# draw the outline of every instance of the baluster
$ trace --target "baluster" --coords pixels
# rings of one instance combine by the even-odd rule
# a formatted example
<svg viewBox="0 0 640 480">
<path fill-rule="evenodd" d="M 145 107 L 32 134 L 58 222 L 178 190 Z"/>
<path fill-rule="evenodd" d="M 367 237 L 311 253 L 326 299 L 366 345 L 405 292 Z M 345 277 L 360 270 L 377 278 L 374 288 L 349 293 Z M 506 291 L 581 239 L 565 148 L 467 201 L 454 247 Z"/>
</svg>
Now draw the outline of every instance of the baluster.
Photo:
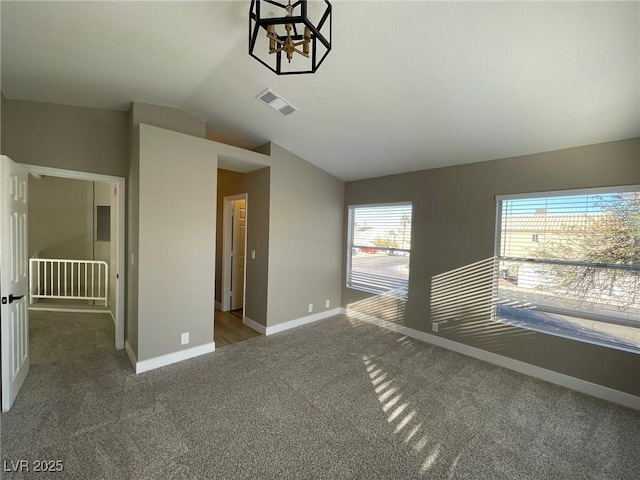
<svg viewBox="0 0 640 480">
<path fill-rule="evenodd" d="M 104 292 L 105 306 L 107 306 L 108 295 L 109 275 L 109 266 L 105 264 L 104 269 L 104 280 L 105 278 L 104 287 Z"/>
</svg>

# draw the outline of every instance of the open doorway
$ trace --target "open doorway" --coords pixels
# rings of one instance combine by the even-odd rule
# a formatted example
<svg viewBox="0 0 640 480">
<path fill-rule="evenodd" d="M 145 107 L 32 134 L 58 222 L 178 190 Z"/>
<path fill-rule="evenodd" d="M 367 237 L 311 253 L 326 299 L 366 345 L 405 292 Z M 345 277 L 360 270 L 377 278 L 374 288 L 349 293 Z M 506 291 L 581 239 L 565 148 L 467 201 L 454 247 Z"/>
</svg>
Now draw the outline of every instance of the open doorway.
<svg viewBox="0 0 640 480">
<path fill-rule="evenodd" d="M 29 255 L 29 211 L 29 174 L 38 180 L 44 176 L 110 183 L 113 188 L 116 231 L 113 236 L 114 248 L 115 279 L 112 296 L 115 316 L 110 314 L 106 320 L 112 327 L 109 341 L 113 340 L 117 349 L 124 349 L 124 210 L 125 178 L 115 177 L 14 163 L 7 156 L 2 156 L 0 166 L 0 179 L 3 186 L 1 200 L 2 263 L 11 267 L 2 269 L 2 326 L 2 411 L 9 411 L 29 371 L 31 348 L 30 301 L 54 295 L 62 300 L 80 289 L 70 287 L 80 276 L 86 286 L 93 277 L 95 270 L 69 268 L 66 259 L 49 259 L 32 255 L 44 263 L 31 262 Z M 39 322 L 40 326 L 58 328 L 63 323 L 77 327 L 77 318 L 67 318 L 75 312 L 68 312 L 66 316 L 57 321 Z M 68 350 L 75 355 L 83 355 L 76 331 L 70 331 L 67 337 Z M 41 352 L 59 353 L 61 342 L 53 341 L 42 347 Z M 62 202 L 67 192 L 62 191 L 50 202 Z M 57 361 L 56 355 L 48 355 L 49 361 Z M 12 322 L 4 321 L 5 315 L 12 318 Z M 55 220 L 46 219 L 50 225 L 55 225 Z M 84 299 L 89 296 L 85 288 Z M 45 331 L 42 337 L 47 337 L 49 332 Z M 93 331 L 87 337 L 95 337 Z M 48 293 L 44 289 L 45 284 L 48 288 Z M 105 284 L 103 290 L 108 290 Z"/>
<path fill-rule="evenodd" d="M 221 268 L 221 300 L 214 321 L 214 336 L 217 347 L 239 342 L 260 335 L 256 331 L 245 325 L 245 305 L 247 260 L 248 212 L 248 193 L 243 193 L 222 197 L 222 245 Z"/>
<path fill-rule="evenodd" d="M 29 165 L 22 165 L 30 175 L 29 200 L 30 204 L 28 245 L 30 277 L 29 283 L 30 303 L 29 310 L 34 312 L 32 326 L 49 332 L 52 326 L 43 321 L 44 312 L 55 312 L 57 328 L 65 323 L 81 330 L 70 335 L 89 333 L 85 336 L 100 338 L 119 349 L 124 347 L 124 178 Z M 80 327 L 84 323 L 88 328 Z"/>
<path fill-rule="evenodd" d="M 265 329 L 261 327 L 266 308 L 266 297 L 265 293 L 267 258 L 263 253 L 268 244 L 268 196 L 269 175 L 267 171 L 244 172 L 218 168 L 217 186 L 215 292 L 214 337 L 216 349 L 255 337 L 265 333 Z"/>
<path fill-rule="evenodd" d="M 222 272 L 222 311 L 228 311 L 242 320 L 244 309 L 244 294 L 246 286 L 246 278 L 245 274 L 246 268 L 247 204 L 247 193 L 224 197 L 223 224 L 223 249 Z"/>
</svg>

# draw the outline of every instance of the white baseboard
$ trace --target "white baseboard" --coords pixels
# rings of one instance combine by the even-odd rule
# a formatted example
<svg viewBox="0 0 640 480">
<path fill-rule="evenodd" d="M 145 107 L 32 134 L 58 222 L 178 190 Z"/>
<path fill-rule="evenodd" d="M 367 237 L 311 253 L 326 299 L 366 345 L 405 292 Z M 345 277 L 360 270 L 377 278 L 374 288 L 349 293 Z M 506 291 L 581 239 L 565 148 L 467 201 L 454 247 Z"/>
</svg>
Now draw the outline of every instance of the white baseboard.
<svg viewBox="0 0 640 480">
<path fill-rule="evenodd" d="M 292 320 L 275 325 L 265 327 L 246 316 L 243 317 L 243 323 L 259 333 L 266 336 L 278 333 L 326 318 L 337 315 L 344 312 L 345 308 L 337 308 L 323 312 L 322 312 Z"/>
<path fill-rule="evenodd" d="M 136 374 L 142 373 L 148 371 L 175 363 L 215 351 L 215 342 L 208 343 L 183 350 L 142 361 L 136 361 L 135 366 L 135 370 Z"/>
<path fill-rule="evenodd" d="M 343 308 L 336 308 L 334 309 L 303 317 L 285 322 L 272 326 L 266 326 L 266 336 L 274 334 L 300 326 L 343 313 Z"/>
<path fill-rule="evenodd" d="M 129 340 L 125 340 L 125 350 L 134 369 L 134 371 L 136 370 L 137 360 L 137 358 L 131 346 L 128 341 Z"/>
<path fill-rule="evenodd" d="M 266 335 L 266 328 L 262 325 L 253 320 L 246 316 L 243 316 L 243 324 L 263 335 Z"/>
<path fill-rule="evenodd" d="M 640 397 L 553 371 L 470 346 L 380 319 L 348 309 L 343 309 L 344 313 L 352 317 L 413 338 L 472 357 L 552 383 L 589 395 L 619 404 L 632 409 L 640 410 Z"/>
<path fill-rule="evenodd" d="M 215 308 L 218 310 L 222 311 L 222 306 L 221 302 L 217 301 L 215 301 Z"/>
</svg>

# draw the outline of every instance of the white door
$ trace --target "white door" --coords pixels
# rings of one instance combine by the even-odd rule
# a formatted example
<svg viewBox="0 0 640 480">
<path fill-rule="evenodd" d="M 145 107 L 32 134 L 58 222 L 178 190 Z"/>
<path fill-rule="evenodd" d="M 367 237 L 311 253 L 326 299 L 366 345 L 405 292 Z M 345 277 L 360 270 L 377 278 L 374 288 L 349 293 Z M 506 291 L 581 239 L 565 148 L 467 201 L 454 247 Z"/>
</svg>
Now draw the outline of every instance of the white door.
<svg viewBox="0 0 640 480">
<path fill-rule="evenodd" d="M 244 284 L 245 256 L 246 208 L 245 199 L 233 201 L 232 243 L 232 277 L 231 310 L 239 309 L 243 307 Z"/>
<path fill-rule="evenodd" d="M 1 307 L 0 311 L 1 333 L 2 379 L 2 411 L 9 411 L 24 381 L 29 369 L 29 360 L 28 341 L 29 337 L 28 304 L 27 217 L 27 173 L 25 169 L 13 162 L 7 156 L 1 156 L 0 161 L 0 284 Z"/>
</svg>

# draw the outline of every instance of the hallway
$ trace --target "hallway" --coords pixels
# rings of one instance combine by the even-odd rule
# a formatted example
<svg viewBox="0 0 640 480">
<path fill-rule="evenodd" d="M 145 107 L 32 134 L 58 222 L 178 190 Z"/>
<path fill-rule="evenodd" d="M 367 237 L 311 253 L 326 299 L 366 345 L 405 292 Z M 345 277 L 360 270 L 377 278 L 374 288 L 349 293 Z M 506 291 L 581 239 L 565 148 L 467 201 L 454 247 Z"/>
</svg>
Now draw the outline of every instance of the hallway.
<svg viewBox="0 0 640 480">
<path fill-rule="evenodd" d="M 242 320 L 230 312 L 222 312 L 216 308 L 214 318 L 214 338 L 216 349 L 228 345 L 259 336 L 261 335 L 252 329 L 243 324 Z"/>
</svg>

